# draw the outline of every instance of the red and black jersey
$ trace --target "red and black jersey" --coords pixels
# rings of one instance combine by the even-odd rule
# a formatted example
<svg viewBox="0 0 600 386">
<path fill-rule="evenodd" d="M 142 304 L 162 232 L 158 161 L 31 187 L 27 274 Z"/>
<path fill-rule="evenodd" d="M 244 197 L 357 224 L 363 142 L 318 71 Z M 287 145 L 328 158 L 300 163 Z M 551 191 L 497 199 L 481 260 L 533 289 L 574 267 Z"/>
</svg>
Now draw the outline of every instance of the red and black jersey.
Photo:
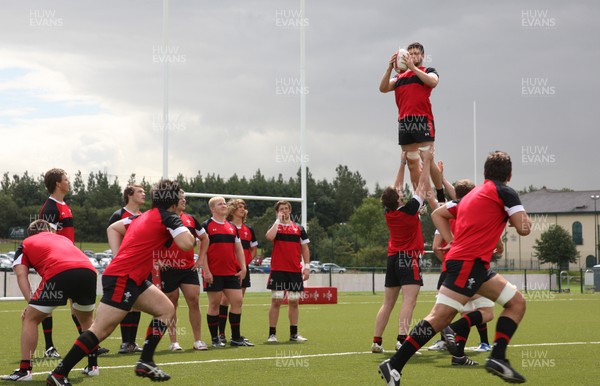
<svg viewBox="0 0 600 386">
<path fill-rule="evenodd" d="M 116 276 L 127 276 L 139 285 L 148 277 L 153 268 L 153 260 L 159 252 L 172 242 L 175 237 L 187 230 L 177 214 L 169 211 L 154 208 L 136 217 L 131 217 L 124 220 L 129 224 L 118 252 L 106 269 L 103 275 Z"/>
<path fill-rule="evenodd" d="M 298 272 L 302 272 L 302 266 L 301 245 L 306 244 L 310 242 L 306 232 L 303 227 L 291 221 L 289 224 L 278 224 L 277 233 L 273 243 L 271 266 L 271 271 Z"/>
<path fill-rule="evenodd" d="M 429 99 L 433 89 L 423 83 L 413 71 L 408 70 L 396 75 L 395 92 L 395 98 L 398 109 L 398 121 L 405 126 L 405 130 L 412 131 L 422 130 L 422 125 L 427 125 L 430 135 L 434 137 L 434 119 L 432 111 L 431 103 Z M 426 73 L 433 73 L 438 75 L 436 70 L 432 68 L 418 67 Z"/>
<path fill-rule="evenodd" d="M 109 226 L 115 222 L 116 222 L 122 219 L 134 216 L 140 215 L 141 213 L 142 212 L 134 213 L 133 213 L 128 210 L 124 207 L 122 207 L 122 208 L 115 211 L 111 216 L 108 221 Z"/>
<path fill-rule="evenodd" d="M 178 269 L 190 269 L 194 264 L 194 249 L 187 251 L 185 251 L 180 248 L 173 242 L 170 247 L 160 252 L 159 261 L 160 266 L 165 266 Z M 180 216 L 183 223 L 197 239 L 206 232 L 205 231 L 201 224 L 192 216 L 182 212 Z"/>
<path fill-rule="evenodd" d="M 79 249 L 75 246 L 71 240 L 63 236 L 49 232 L 40 232 L 40 233 L 27 237 L 15 253 L 15 259 L 13 263 L 13 267 L 17 265 L 22 264 L 30 268 L 34 268 L 45 281 L 66 270 L 83 268 L 95 271 L 94 267 L 87 256 Z"/>
<path fill-rule="evenodd" d="M 41 208 L 39 218 L 49 222 L 56 231 L 57 234 L 64 236 L 71 240 L 74 244 L 75 240 L 74 234 L 75 235 L 73 218 L 71 210 L 67 204 L 63 200 L 63 202 L 58 201 L 52 197 L 49 197 Z"/>
<path fill-rule="evenodd" d="M 237 227 L 238 231 L 239 237 L 241 241 L 244 252 L 246 265 L 250 264 L 253 258 L 251 252 L 251 248 L 257 247 L 258 243 L 255 234 L 254 229 L 243 223 L 241 227 Z"/>
<path fill-rule="evenodd" d="M 240 243 L 237 227 L 228 221 L 220 222 L 211 217 L 202 224 L 202 226 L 208 235 L 210 243 L 207 252 L 207 264 L 212 275 L 217 276 L 229 276 L 234 275 L 238 272 L 239 268 L 236 255 L 236 247 L 235 243 Z"/>
<path fill-rule="evenodd" d="M 386 210 L 385 215 L 386 223 L 390 233 L 388 244 L 388 256 L 403 252 L 417 258 L 424 253 L 424 240 L 422 232 L 421 222 L 419 218 L 419 210 L 423 203 L 422 199 L 415 194 L 405 205 L 395 210 Z"/>
<path fill-rule="evenodd" d="M 475 188 L 467 195 L 457 202 L 455 201 L 445 204 L 456 219 L 454 230 L 454 239 L 451 247 L 445 260 L 473 260 L 480 257 L 488 266 L 501 235 L 510 216 L 524 210 L 517 193 L 505 184 L 497 181 L 485 180 L 483 184 Z"/>
</svg>

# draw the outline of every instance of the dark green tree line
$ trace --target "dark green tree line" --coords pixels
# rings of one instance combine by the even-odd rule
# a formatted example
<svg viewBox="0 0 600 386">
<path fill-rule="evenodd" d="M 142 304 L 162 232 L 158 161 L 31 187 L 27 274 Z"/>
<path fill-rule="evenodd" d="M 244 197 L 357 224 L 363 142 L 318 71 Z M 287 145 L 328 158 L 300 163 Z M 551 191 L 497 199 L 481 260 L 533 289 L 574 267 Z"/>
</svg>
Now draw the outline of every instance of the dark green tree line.
<svg viewBox="0 0 600 386">
<path fill-rule="evenodd" d="M 347 166 L 336 167 L 336 177 L 331 181 L 315 180 L 309 170 L 307 174 L 307 217 L 312 259 L 348 266 L 386 266 L 388 232 L 379 198 L 382 189 L 377 186 L 374 195 L 370 194 L 360 173 L 349 170 Z M 76 231 L 76 241 L 105 242 L 107 221 L 111 214 L 123 204 L 122 191 L 126 184 L 137 183 L 143 185 L 148 195 L 154 182 L 131 174 L 125 184 L 101 171 L 90 173 L 87 177 L 78 171 L 71 175 L 71 193 L 65 197 L 73 212 Z M 300 197 L 300 170 L 294 177 L 285 179 L 282 175 L 268 177 L 259 170 L 250 178 L 234 175 L 227 179 L 213 173 L 204 174 L 200 170 L 193 178 L 178 174 L 176 179 L 185 191 L 220 194 L 286 197 Z M 15 227 L 25 227 L 38 216 L 41 206 L 49 195 L 43 184 L 43 176 L 31 176 L 26 172 L 21 176 L 4 173 L 0 182 L 0 238 L 9 238 L 10 230 Z M 265 238 L 265 232 L 275 220 L 274 201 L 247 200 L 249 215 L 247 222 L 255 228 L 261 255 L 270 256 L 272 245 Z M 210 217 L 207 198 L 188 197 L 186 211 L 202 221 Z M 433 235 L 431 222 L 428 216 L 422 216 L 425 239 L 430 242 Z M 294 221 L 301 222 L 301 204 L 292 202 Z M 150 208 L 150 199 L 142 210 Z"/>
</svg>

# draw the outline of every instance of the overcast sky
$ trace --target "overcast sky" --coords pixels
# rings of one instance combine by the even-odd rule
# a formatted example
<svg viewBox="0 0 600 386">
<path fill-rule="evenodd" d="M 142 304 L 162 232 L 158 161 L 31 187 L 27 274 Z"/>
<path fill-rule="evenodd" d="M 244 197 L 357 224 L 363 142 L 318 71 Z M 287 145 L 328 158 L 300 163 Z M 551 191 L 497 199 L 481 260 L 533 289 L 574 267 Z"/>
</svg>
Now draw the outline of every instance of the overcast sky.
<svg viewBox="0 0 600 386">
<path fill-rule="evenodd" d="M 518 189 L 531 185 L 582 190 L 600 189 L 598 152 L 600 136 L 597 120 L 600 98 L 600 77 L 596 68 L 600 60 L 600 3 L 594 0 L 554 1 L 391 1 L 305 0 L 305 19 L 300 16 L 301 1 L 214 1 L 170 0 L 167 45 L 163 44 L 163 1 L 39 1 L 23 0 L 0 2 L 0 133 L 3 145 L 0 172 L 40 174 L 52 167 L 62 167 L 72 174 L 103 170 L 125 182 L 132 172 L 155 182 L 163 172 L 163 62 L 169 60 L 169 176 L 216 173 L 227 179 L 234 174 L 250 178 L 259 168 L 265 176 L 294 176 L 300 165 L 301 92 L 306 96 L 306 160 L 315 179 L 334 179 L 336 165 L 346 165 L 363 176 L 371 192 L 376 183 L 391 184 L 401 155 L 397 141 L 397 111 L 392 93 L 382 95 L 377 89 L 390 57 L 397 48 L 419 40 L 426 48 L 426 66 L 435 67 L 441 79 L 431 98 L 437 131 L 436 158 L 445 161 L 447 179 L 476 178 L 481 183 L 483 162 L 489 150 L 506 150 L 513 158 L 512 186 Z M 300 88 L 300 27 L 306 30 L 306 85 Z"/>
</svg>

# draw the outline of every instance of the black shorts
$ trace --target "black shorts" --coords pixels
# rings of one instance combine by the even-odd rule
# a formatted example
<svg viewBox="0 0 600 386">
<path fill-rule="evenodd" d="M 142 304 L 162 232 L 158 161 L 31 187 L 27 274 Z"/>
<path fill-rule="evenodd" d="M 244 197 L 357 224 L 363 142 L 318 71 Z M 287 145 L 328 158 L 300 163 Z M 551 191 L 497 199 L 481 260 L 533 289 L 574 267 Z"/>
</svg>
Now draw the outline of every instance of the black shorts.
<svg viewBox="0 0 600 386">
<path fill-rule="evenodd" d="M 230 276 L 213 276 L 213 283 L 209 285 L 204 281 L 204 292 L 217 292 L 222 291 L 225 289 L 241 289 L 240 281 L 238 276 L 232 275 Z"/>
<path fill-rule="evenodd" d="M 268 282 L 267 289 L 274 291 L 291 291 L 300 292 L 304 291 L 302 276 L 302 273 L 298 272 L 275 271 L 271 271 L 269 277 Z"/>
<path fill-rule="evenodd" d="M 68 304 L 66 299 L 72 299 L 73 302 L 83 306 L 95 304 L 96 300 L 96 289 L 97 271 L 85 268 L 77 268 L 66 270 L 54 276 L 46 281 L 42 280 L 35 292 L 30 300 L 29 304 L 50 307 L 56 307 Z"/>
<path fill-rule="evenodd" d="M 194 269 L 186 269 L 166 268 L 161 271 L 161 288 L 164 293 L 168 293 L 173 291 L 177 289 L 183 284 L 195 285 L 200 286 L 200 282 L 199 278 L 198 271 Z"/>
<path fill-rule="evenodd" d="M 443 283 L 447 276 L 447 272 L 446 271 L 442 271 L 440 275 L 438 280 L 437 289 L 438 290 L 440 289 Z"/>
<path fill-rule="evenodd" d="M 406 116 L 400 122 L 399 120 L 398 131 L 399 145 L 406 145 L 416 143 L 431 142 L 435 142 L 435 127 L 433 121 L 429 121 L 426 116 Z"/>
<path fill-rule="evenodd" d="M 384 287 L 397 287 L 405 285 L 410 285 L 414 284 L 423 286 L 422 275 L 420 265 L 420 259 L 412 254 L 408 255 L 401 253 L 388 256 L 388 259 Z"/>
<path fill-rule="evenodd" d="M 246 275 L 244 279 L 242 280 L 241 284 L 241 288 L 247 288 L 251 287 L 250 272 L 250 271 L 247 265 L 246 268 Z"/>
<path fill-rule="evenodd" d="M 139 296 L 148 288 L 153 285 L 149 280 L 144 280 L 141 285 L 138 286 L 135 281 L 129 278 L 129 276 L 111 276 L 103 275 L 102 280 L 103 292 L 102 303 L 127 311 L 130 311 Z"/>
<path fill-rule="evenodd" d="M 443 283 L 444 286 L 454 291 L 469 297 L 472 297 L 477 292 L 481 285 L 497 274 L 490 269 L 486 267 L 484 262 L 479 258 L 472 260 L 446 260 L 446 273 L 447 275 Z"/>
</svg>

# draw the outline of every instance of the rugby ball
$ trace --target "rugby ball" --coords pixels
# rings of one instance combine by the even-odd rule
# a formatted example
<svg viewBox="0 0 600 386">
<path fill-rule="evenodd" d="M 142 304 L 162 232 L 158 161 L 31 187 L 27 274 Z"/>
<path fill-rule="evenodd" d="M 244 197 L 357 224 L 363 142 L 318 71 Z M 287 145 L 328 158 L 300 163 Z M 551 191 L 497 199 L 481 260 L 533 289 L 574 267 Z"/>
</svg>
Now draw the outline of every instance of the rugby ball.
<svg viewBox="0 0 600 386">
<path fill-rule="evenodd" d="M 403 60 L 403 55 L 408 55 L 408 51 L 404 48 L 400 48 L 398 51 L 394 69 L 399 73 L 408 69 L 407 65 L 406 64 Z"/>
</svg>

